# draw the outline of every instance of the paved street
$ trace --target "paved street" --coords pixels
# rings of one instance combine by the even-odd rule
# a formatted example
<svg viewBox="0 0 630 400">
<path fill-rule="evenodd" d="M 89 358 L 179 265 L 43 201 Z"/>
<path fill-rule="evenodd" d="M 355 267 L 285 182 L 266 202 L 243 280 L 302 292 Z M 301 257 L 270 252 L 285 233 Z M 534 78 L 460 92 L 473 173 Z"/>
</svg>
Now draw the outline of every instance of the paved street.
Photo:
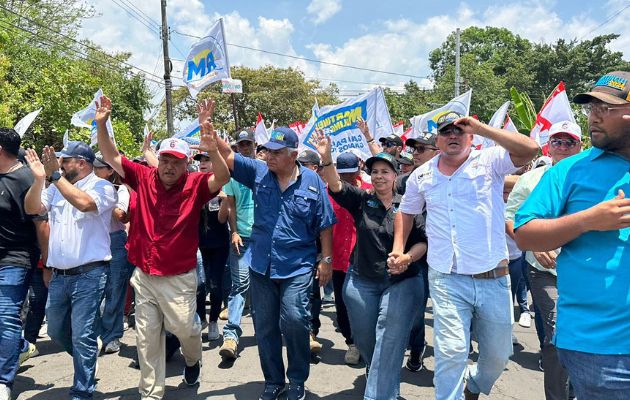
<svg viewBox="0 0 630 400">
<path fill-rule="evenodd" d="M 189 388 L 183 384 L 181 375 L 184 367 L 183 357 L 178 353 L 167 365 L 167 391 L 165 399 L 175 400 L 200 399 L 256 399 L 263 387 L 251 316 L 243 318 L 244 336 L 241 341 L 242 350 L 239 358 L 234 364 L 222 363 L 217 351 L 221 341 L 207 342 L 204 334 L 204 361 L 201 384 L 197 387 Z M 309 393 L 306 399 L 361 399 L 365 384 L 364 367 L 350 367 L 344 364 L 343 359 L 346 348 L 342 336 L 333 327 L 334 306 L 326 304 L 322 312 L 322 325 L 320 340 L 324 346 L 319 362 L 311 364 L 311 374 L 306 386 Z M 47 337 L 38 341 L 39 356 L 27 361 L 21 368 L 14 387 L 14 400 L 55 400 L 66 399 L 73 375 L 72 359 Z M 534 327 L 525 329 L 515 324 L 515 332 L 522 346 L 515 346 L 515 354 L 489 397 L 480 397 L 501 400 L 514 399 L 531 400 L 544 400 L 542 372 L 538 370 L 537 340 Z M 136 349 L 134 330 L 125 332 L 121 353 L 99 357 L 99 379 L 95 399 L 138 399 L 137 385 L 140 372 L 131 366 Z M 432 319 L 430 302 L 427 312 L 427 339 L 429 343 L 425 360 L 425 370 L 413 374 L 402 367 L 401 395 L 403 399 L 433 399 L 432 381 L 434 361 L 432 349 Z"/>
</svg>

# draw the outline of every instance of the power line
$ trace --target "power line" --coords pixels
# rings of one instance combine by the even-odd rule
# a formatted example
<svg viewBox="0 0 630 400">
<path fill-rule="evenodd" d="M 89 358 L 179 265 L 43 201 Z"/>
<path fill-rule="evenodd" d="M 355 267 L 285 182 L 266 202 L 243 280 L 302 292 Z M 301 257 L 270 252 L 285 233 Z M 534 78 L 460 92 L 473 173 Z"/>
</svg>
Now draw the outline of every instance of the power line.
<svg viewBox="0 0 630 400">
<path fill-rule="evenodd" d="M 610 17 L 596 27 L 586 34 L 581 37 L 578 41 L 580 41 L 592 33 L 597 30 L 611 21 L 627 9 L 630 8 L 630 4 L 629 4 L 624 7 L 615 13 Z"/>
<path fill-rule="evenodd" d="M 430 78 L 430 76 L 420 76 L 373 69 L 344 64 L 329 62 L 310 58 L 291 55 L 277 52 L 260 49 L 247 46 L 230 43 L 227 43 L 228 46 L 236 47 L 253 51 L 285 57 L 315 63 L 340 67 L 370 72 L 379 73 L 397 76 L 401 76 L 418 79 Z M 183 33 L 176 30 L 172 32 L 180 35 L 198 39 L 203 37 Z"/>
<path fill-rule="evenodd" d="M 130 16 L 138 21 L 154 33 L 158 33 L 159 35 L 159 30 L 157 30 L 152 26 L 147 23 L 141 16 L 138 16 L 137 12 L 127 6 L 122 4 L 115 0 L 111 1 L 122 9 Z"/>
<path fill-rule="evenodd" d="M 153 19 L 145 13 L 138 7 L 134 5 L 131 1 L 127 0 L 118 0 L 121 1 L 136 11 L 136 14 L 141 14 L 141 18 L 142 18 L 150 24 L 154 25 L 157 29 L 161 29 L 161 25 L 160 23 Z"/>
</svg>

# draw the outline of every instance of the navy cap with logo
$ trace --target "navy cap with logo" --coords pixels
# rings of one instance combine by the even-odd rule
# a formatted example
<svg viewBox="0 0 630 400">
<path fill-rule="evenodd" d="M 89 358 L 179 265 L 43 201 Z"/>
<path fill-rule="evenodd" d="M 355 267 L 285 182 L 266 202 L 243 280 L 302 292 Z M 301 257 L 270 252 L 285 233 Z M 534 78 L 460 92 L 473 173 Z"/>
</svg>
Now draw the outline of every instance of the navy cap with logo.
<svg viewBox="0 0 630 400">
<path fill-rule="evenodd" d="M 579 104 L 583 104 L 591 102 L 593 99 L 597 99 L 605 103 L 620 105 L 630 103 L 630 72 L 624 71 L 614 71 L 602 76 L 594 85 L 590 92 L 582 93 L 579 94 L 574 97 L 573 102 Z"/>
<path fill-rule="evenodd" d="M 248 141 L 255 142 L 255 132 L 253 128 L 249 128 L 237 131 L 236 138 L 236 142 L 237 144 L 244 141 Z"/>
<path fill-rule="evenodd" d="M 451 111 L 439 117 L 437 121 L 438 126 L 437 128 L 438 132 L 451 125 L 458 119 L 463 117 L 463 115 L 453 111 Z"/>
<path fill-rule="evenodd" d="M 93 151 L 90 146 L 83 142 L 77 141 L 69 141 L 66 147 L 65 147 L 60 151 L 56 153 L 57 157 L 72 158 L 84 159 L 90 163 L 94 163 L 95 155 Z"/>
<path fill-rule="evenodd" d="M 359 171 L 359 158 L 354 154 L 350 152 L 345 152 L 340 154 L 337 158 L 336 163 L 336 168 L 338 173 L 353 173 Z"/>
<path fill-rule="evenodd" d="M 383 161 L 389 163 L 395 172 L 398 170 L 398 164 L 394 157 L 390 154 L 381 152 L 369 158 L 365 161 L 365 165 L 371 174 L 372 166 L 376 161 Z"/>
<path fill-rule="evenodd" d="M 297 134 L 289 127 L 276 127 L 271 133 L 269 141 L 263 146 L 270 150 L 279 150 L 285 148 L 297 149 L 299 141 Z"/>
<path fill-rule="evenodd" d="M 311 150 L 303 150 L 299 155 L 297 159 L 297 161 L 301 163 L 302 164 L 310 164 L 319 166 L 321 162 L 320 159 L 319 155 L 315 152 Z"/>
<path fill-rule="evenodd" d="M 398 136 L 394 134 L 390 134 L 389 136 L 379 138 L 379 142 L 383 143 L 390 142 L 396 143 L 394 144 L 397 146 L 403 146 L 403 142 L 401 138 Z"/>
<path fill-rule="evenodd" d="M 413 160 L 413 155 L 407 151 L 404 151 L 400 153 L 398 160 L 397 160 L 399 164 L 412 165 L 413 165 L 414 161 Z"/>
</svg>

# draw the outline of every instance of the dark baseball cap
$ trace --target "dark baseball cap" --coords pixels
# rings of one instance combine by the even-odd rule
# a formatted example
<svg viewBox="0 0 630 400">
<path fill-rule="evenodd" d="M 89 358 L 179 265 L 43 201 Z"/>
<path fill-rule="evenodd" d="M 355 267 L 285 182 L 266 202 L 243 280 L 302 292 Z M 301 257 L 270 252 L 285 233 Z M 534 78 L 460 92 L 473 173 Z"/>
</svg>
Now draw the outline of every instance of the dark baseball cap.
<svg viewBox="0 0 630 400">
<path fill-rule="evenodd" d="M 253 128 L 248 128 L 237 131 L 236 136 L 236 142 L 237 144 L 243 141 L 248 141 L 255 142 L 255 132 Z"/>
<path fill-rule="evenodd" d="M 403 146 L 403 144 L 402 139 L 398 136 L 394 134 L 392 134 L 390 135 L 385 137 L 381 137 L 379 140 L 379 142 L 384 143 L 390 141 L 390 142 L 394 142 L 396 145 L 397 146 Z"/>
<path fill-rule="evenodd" d="M 412 165 L 414 164 L 413 157 L 413 155 L 407 151 L 402 151 L 404 152 L 401 152 L 399 157 L 397 161 L 398 161 L 399 164 Z"/>
<path fill-rule="evenodd" d="M 590 92 L 582 93 L 577 95 L 573 98 L 573 102 L 579 104 L 583 104 L 591 102 L 594 98 L 608 104 L 626 104 L 630 103 L 630 72 L 624 71 L 614 71 L 602 76 L 594 85 Z"/>
<path fill-rule="evenodd" d="M 350 152 L 345 152 L 340 154 L 337 158 L 336 163 L 336 168 L 338 173 L 353 173 L 359 171 L 359 158 L 354 154 Z"/>
<path fill-rule="evenodd" d="M 84 159 L 90 163 L 94 163 L 95 155 L 93 151 L 90 146 L 83 142 L 77 141 L 69 141 L 66 147 L 65 147 L 60 151 L 55 153 L 57 157 L 72 158 Z"/>
<path fill-rule="evenodd" d="M 405 146 L 415 148 L 415 146 L 419 144 L 424 145 L 435 147 L 436 145 L 436 136 L 428 133 L 423 136 L 416 138 L 411 138 L 406 140 L 405 142 Z"/>
<path fill-rule="evenodd" d="M 369 158 L 365 161 L 365 165 L 371 174 L 372 166 L 376 161 L 383 161 L 389 163 L 395 172 L 398 170 L 398 164 L 394 157 L 387 153 L 381 152 Z"/>
<path fill-rule="evenodd" d="M 315 152 L 311 150 L 303 150 L 299 155 L 297 159 L 297 161 L 301 163 L 302 164 L 311 164 L 319 166 L 321 162 L 319 155 Z"/>
<path fill-rule="evenodd" d="M 97 168 L 101 168 L 105 167 L 110 168 L 112 167 L 101 158 L 99 157 L 95 157 L 93 164 L 94 167 Z"/>
<path fill-rule="evenodd" d="M 197 161 L 200 161 L 202 157 L 204 157 L 209 158 L 209 154 L 206 152 L 199 152 L 193 156 L 193 159 Z"/>
<path fill-rule="evenodd" d="M 452 111 L 451 111 L 439 117 L 437 121 L 438 126 L 437 128 L 438 132 L 451 125 L 458 119 L 463 117 L 463 115 L 459 113 Z"/>
<path fill-rule="evenodd" d="M 285 148 L 297 149 L 299 141 L 297 134 L 291 128 L 287 127 L 279 127 L 274 129 L 271 133 L 269 141 L 263 146 L 270 150 L 279 150 Z"/>
</svg>

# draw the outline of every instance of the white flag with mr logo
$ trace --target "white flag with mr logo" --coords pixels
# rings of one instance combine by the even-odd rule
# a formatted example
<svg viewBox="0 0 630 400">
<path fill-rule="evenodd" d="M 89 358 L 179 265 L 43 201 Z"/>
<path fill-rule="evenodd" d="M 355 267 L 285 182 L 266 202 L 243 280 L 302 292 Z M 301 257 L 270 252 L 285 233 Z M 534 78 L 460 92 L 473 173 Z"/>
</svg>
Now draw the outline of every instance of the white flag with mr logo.
<svg viewBox="0 0 630 400">
<path fill-rule="evenodd" d="M 429 136 L 437 135 L 437 122 L 440 117 L 451 112 L 456 112 L 464 116 L 468 116 L 470 106 L 472 89 L 465 93 L 451 100 L 443 106 L 427 113 L 410 118 L 410 121 L 413 127 L 408 138 L 415 138 Z"/>
<path fill-rule="evenodd" d="M 197 93 L 213 82 L 223 79 L 231 79 L 230 68 L 226 45 L 223 19 L 220 19 L 201 40 L 192 45 L 184 64 L 183 75 L 183 81 L 187 85 L 192 96 L 196 97 Z"/>
<path fill-rule="evenodd" d="M 71 124 L 77 127 L 90 129 L 91 133 L 91 141 L 90 146 L 95 146 L 97 143 L 97 129 L 95 120 L 94 120 L 97 108 L 96 104 L 103 95 L 102 89 L 99 89 L 95 94 L 93 99 L 88 106 L 84 109 L 75 113 L 72 117 Z M 115 143 L 113 127 L 111 123 L 111 117 L 107 119 L 106 125 L 109 136 Z"/>
</svg>

